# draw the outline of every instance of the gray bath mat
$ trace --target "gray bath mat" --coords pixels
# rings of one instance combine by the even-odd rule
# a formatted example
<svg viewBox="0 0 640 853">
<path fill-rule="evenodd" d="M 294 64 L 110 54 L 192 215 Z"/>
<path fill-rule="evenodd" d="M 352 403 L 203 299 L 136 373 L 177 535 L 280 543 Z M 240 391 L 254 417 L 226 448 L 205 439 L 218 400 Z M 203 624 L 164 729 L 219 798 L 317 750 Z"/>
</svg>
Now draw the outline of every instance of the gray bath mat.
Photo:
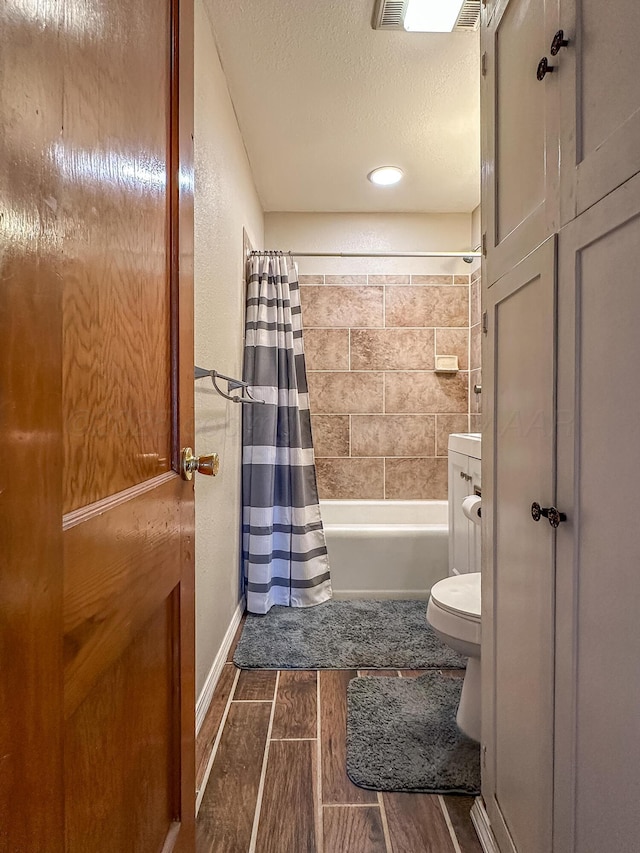
<svg viewBox="0 0 640 853">
<path fill-rule="evenodd" d="M 439 641 L 426 620 L 426 602 L 417 600 L 365 600 L 337 601 L 333 600 L 310 608 L 294 608 L 275 606 L 265 615 L 248 615 L 234 657 L 234 663 L 240 668 L 285 669 L 357 669 L 368 668 L 397 669 L 464 668 L 467 660 Z"/>
<path fill-rule="evenodd" d="M 455 718 L 463 681 L 433 672 L 417 678 L 363 677 L 351 680 L 348 687 L 347 748 L 347 773 L 354 783 L 365 788 L 384 791 L 479 794 L 480 788 L 480 762 L 479 745 L 465 736 L 457 727 Z"/>
</svg>

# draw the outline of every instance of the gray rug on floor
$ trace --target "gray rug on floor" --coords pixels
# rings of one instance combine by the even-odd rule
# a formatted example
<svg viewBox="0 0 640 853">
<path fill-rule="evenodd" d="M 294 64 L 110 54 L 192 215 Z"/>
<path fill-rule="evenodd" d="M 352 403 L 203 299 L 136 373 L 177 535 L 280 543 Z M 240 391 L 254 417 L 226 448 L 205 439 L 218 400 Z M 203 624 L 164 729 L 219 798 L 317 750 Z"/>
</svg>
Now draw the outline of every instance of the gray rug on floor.
<svg viewBox="0 0 640 853">
<path fill-rule="evenodd" d="M 415 678 L 363 677 L 350 680 L 348 690 L 347 747 L 347 773 L 354 783 L 365 788 L 383 791 L 478 794 L 480 790 L 480 758 L 479 745 L 465 736 L 457 727 L 455 717 L 463 681 L 434 672 Z"/>
<path fill-rule="evenodd" d="M 234 663 L 240 668 L 281 669 L 423 669 L 464 668 L 467 660 L 440 642 L 426 620 L 426 602 L 415 600 L 365 600 L 337 601 L 333 600 L 310 608 L 294 608 L 275 606 L 265 615 L 248 615 L 234 657 Z"/>
</svg>

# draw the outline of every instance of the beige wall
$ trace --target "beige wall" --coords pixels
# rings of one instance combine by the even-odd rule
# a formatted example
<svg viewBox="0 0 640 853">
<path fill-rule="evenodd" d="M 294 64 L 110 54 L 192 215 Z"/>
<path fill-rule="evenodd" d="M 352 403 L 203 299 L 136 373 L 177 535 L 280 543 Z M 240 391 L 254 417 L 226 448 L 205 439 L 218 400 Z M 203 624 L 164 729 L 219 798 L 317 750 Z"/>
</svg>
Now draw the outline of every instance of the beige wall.
<svg viewBox="0 0 640 853">
<path fill-rule="evenodd" d="M 377 251 L 466 251 L 471 249 L 471 214 L 353 214 L 331 213 L 265 213 L 265 247 L 287 251 L 358 252 Z M 366 258 L 301 258 L 299 264 L 300 273 L 309 274 L 439 274 L 469 274 L 473 268 L 458 259 L 447 258 L 424 260 L 420 259 Z"/>
<path fill-rule="evenodd" d="M 252 243 L 259 248 L 263 246 L 263 216 L 217 53 L 210 23 L 201 0 L 195 4 L 195 308 L 195 363 L 234 376 L 241 376 L 243 332 L 242 323 L 244 296 L 243 227 L 247 229 Z M 196 453 L 219 452 L 221 461 L 220 474 L 214 479 L 199 476 L 196 480 L 196 695 L 200 692 L 239 600 L 240 529 L 240 462 L 241 456 L 240 407 L 218 397 L 207 379 L 196 382 Z"/>
<path fill-rule="evenodd" d="M 481 243 L 481 206 L 479 205 L 472 211 L 471 218 L 471 244 L 472 248 L 477 249 Z"/>
</svg>

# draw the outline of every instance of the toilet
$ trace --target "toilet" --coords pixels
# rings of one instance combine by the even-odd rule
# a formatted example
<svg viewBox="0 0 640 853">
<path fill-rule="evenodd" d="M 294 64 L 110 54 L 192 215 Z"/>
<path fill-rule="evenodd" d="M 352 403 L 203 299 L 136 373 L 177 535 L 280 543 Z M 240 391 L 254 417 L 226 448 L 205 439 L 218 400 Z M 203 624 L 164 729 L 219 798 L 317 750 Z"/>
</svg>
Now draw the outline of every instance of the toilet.
<svg viewBox="0 0 640 853">
<path fill-rule="evenodd" d="M 437 582 L 431 590 L 426 617 L 439 639 L 456 651 L 468 658 L 462 692 L 456 718 L 458 726 L 466 735 L 476 741 L 481 740 L 481 701 L 480 678 L 481 644 L 481 572 L 476 570 L 480 567 L 480 528 L 477 517 L 474 524 L 462 509 L 464 498 L 481 495 L 481 436 L 477 434 L 451 434 L 448 445 L 449 505 L 449 577 Z"/>
<path fill-rule="evenodd" d="M 480 741 L 481 736 L 480 689 L 481 629 L 481 572 L 473 572 L 465 574 L 448 577 L 438 582 L 432 587 L 427 610 L 427 620 L 438 637 L 447 645 L 468 658 L 461 697 L 456 718 L 458 726 L 466 735 L 476 741 Z"/>
</svg>

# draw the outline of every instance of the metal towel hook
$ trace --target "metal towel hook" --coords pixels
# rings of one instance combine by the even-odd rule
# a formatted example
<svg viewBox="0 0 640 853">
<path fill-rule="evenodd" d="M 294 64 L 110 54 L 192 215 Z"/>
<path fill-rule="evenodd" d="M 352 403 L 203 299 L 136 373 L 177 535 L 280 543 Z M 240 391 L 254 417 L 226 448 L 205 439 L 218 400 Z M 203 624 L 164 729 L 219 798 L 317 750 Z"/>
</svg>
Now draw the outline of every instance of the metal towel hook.
<svg viewBox="0 0 640 853">
<path fill-rule="evenodd" d="M 265 404 L 266 400 L 259 400 L 252 397 L 249 388 L 249 384 L 243 381 L 222 374 L 215 370 L 209 370 L 195 366 L 194 371 L 194 380 L 210 377 L 215 390 L 222 397 L 235 403 L 250 404 Z M 228 383 L 227 392 L 232 391 L 239 388 L 244 390 L 247 396 L 233 395 L 224 392 L 217 384 L 216 379 L 220 379 Z"/>
</svg>

